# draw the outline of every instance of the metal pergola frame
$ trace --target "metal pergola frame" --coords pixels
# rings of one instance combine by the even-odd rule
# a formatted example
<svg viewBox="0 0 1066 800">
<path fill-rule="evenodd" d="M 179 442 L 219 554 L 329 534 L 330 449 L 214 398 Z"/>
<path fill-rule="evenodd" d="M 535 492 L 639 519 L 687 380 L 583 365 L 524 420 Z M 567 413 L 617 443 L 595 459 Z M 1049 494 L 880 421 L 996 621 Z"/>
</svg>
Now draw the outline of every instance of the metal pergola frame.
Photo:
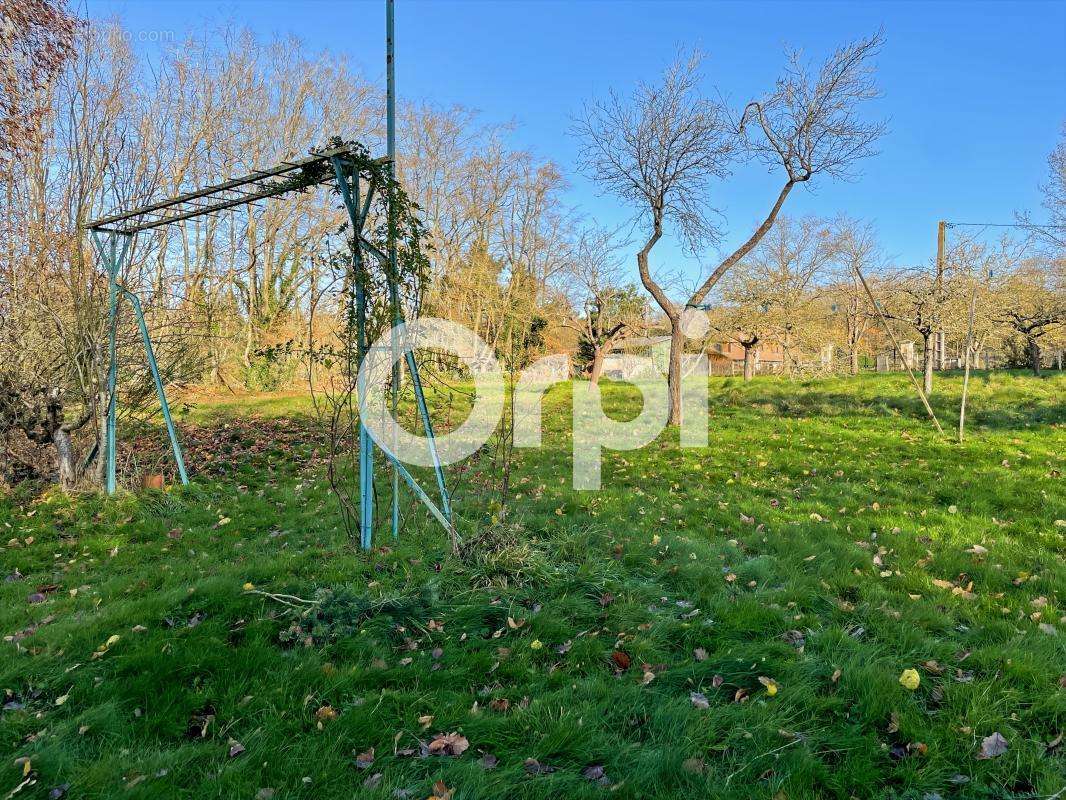
<svg viewBox="0 0 1066 800">
<path fill-rule="evenodd" d="M 400 377 L 398 326 L 404 321 L 399 292 L 392 197 L 356 150 L 347 145 L 310 153 L 308 157 L 281 163 L 212 185 L 91 221 L 85 225 L 108 272 L 110 286 L 108 398 L 105 449 L 107 493 L 116 492 L 117 315 L 120 296 L 129 300 L 135 313 L 181 482 L 188 485 L 187 473 L 139 297 L 119 282 L 136 234 L 333 182 L 342 198 L 352 229 L 352 266 L 356 275 L 362 274 L 365 254 L 369 253 L 379 263 L 385 276 L 393 320 L 391 408 L 396 417 Z M 357 386 L 360 403 L 359 435 L 360 537 L 363 549 L 372 547 L 375 443 L 392 466 L 392 531 L 397 537 L 399 528 L 399 481 L 401 477 L 456 542 L 451 505 L 414 354 L 408 348 L 403 359 L 410 373 L 417 406 L 434 466 L 440 497 L 439 507 L 389 449 L 372 439 L 363 421 L 364 385 Z M 392 174 L 395 156 L 394 0 L 386 0 L 387 64 L 387 156 L 373 160 Z M 385 253 L 365 237 L 364 230 L 375 194 L 384 190 L 390 233 Z M 355 282 L 357 360 L 361 368 L 370 345 L 366 328 L 367 298 L 361 280 Z"/>
</svg>

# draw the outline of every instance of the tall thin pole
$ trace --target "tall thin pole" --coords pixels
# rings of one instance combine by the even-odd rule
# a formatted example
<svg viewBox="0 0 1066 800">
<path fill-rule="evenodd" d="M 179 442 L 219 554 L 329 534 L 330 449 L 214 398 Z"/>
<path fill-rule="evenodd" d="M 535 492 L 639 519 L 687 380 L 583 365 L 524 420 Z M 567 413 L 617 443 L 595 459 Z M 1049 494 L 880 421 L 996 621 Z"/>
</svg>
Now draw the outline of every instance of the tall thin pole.
<svg viewBox="0 0 1066 800">
<path fill-rule="evenodd" d="M 117 405 L 117 318 L 118 304 L 117 275 L 119 268 L 116 256 L 116 240 L 112 234 L 110 238 L 110 258 L 108 266 L 110 283 L 109 290 L 109 321 L 108 326 L 109 348 L 109 365 L 107 386 L 108 398 L 105 451 L 106 455 L 106 474 L 105 481 L 107 494 L 114 494 L 116 490 L 117 455 L 116 451 Z"/>
<path fill-rule="evenodd" d="M 108 271 L 109 286 L 108 345 L 109 360 L 107 382 L 107 404 L 103 457 L 105 465 L 105 487 L 108 494 L 114 494 L 117 487 L 116 475 L 117 469 L 116 439 L 117 417 L 117 344 L 118 280 L 129 249 L 132 237 L 124 236 L 121 250 L 118 249 L 118 234 L 108 233 L 106 247 L 97 230 L 93 228 L 91 235 L 98 252 Z"/>
<path fill-rule="evenodd" d="M 963 442 L 964 436 L 965 417 L 971 364 L 971 353 L 974 331 L 976 298 L 978 285 L 975 279 L 970 301 L 968 321 L 968 328 L 964 358 L 964 379 L 962 391 L 958 429 L 958 437 L 960 444 Z"/>
<path fill-rule="evenodd" d="M 937 306 L 935 311 L 939 316 L 939 306 L 943 293 L 944 260 L 947 222 L 943 220 L 938 222 L 936 267 L 935 302 Z M 946 344 L 946 335 L 943 329 L 936 331 L 934 344 L 935 348 L 935 359 L 938 369 L 943 370 L 945 366 Z"/>
<path fill-rule="evenodd" d="M 393 322 L 393 333 L 391 339 L 392 375 L 391 407 L 393 419 L 397 419 L 399 394 L 400 368 L 398 354 L 399 346 L 397 328 L 402 320 L 398 297 L 397 275 L 396 222 L 394 212 L 394 193 L 391 186 L 388 201 L 388 256 L 390 273 L 389 296 Z M 390 178 L 396 180 L 396 121 L 394 0 L 386 0 L 387 121 L 387 154 L 389 161 Z M 393 536 L 397 538 L 399 531 L 399 474 L 395 462 L 392 462 L 392 524 Z M 393 451 L 396 451 L 396 442 L 392 441 Z"/>
</svg>

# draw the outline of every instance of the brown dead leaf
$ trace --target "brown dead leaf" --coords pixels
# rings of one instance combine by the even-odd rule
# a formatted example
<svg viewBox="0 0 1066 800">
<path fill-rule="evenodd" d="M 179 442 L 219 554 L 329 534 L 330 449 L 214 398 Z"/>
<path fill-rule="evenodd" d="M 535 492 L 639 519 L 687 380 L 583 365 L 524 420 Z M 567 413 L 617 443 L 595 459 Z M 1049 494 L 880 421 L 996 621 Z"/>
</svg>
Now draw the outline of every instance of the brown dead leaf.
<svg viewBox="0 0 1066 800">
<path fill-rule="evenodd" d="M 556 772 L 556 767 L 544 764 L 533 758 L 527 758 L 524 763 L 524 768 L 527 773 L 534 775 L 550 774 Z"/>
<path fill-rule="evenodd" d="M 360 753 L 355 756 L 355 763 L 358 769 L 368 769 L 374 763 L 375 755 L 375 749 L 371 746 L 367 751 Z"/>
<path fill-rule="evenodd" d="M 984 738 L 977 759 L 982 760 L 994 758 L 999 756 L 1006 752 L 1008 748 L 1008 741 L 997 731 Z"/>
<path fill-rule="evenodd" d="M 430 743 L 428 747 L 430 753 L 435 755 L 454 756 L 459 756 L 469 748 L 469 742 L 465 737 L 458 733 L 437 734 Z"/>
</svg>

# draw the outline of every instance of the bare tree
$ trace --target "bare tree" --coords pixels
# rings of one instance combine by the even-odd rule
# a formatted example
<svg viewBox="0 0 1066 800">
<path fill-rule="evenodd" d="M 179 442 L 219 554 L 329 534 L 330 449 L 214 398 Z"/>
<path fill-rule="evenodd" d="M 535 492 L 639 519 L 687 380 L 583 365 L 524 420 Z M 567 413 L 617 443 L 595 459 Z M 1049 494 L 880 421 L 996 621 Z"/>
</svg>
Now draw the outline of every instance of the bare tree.
<svg viewBox="0 0 1066 800">
<path fill-rule="evenodd" d="M 955 286 L 947 272 L 940 280 L 927 269 L 899 270 L 883 282 L 885 287 L 879 301 L 884 303 L 883 311 L 888 319 L 903 323 L 914 329 L 923 340 L 923 389 L 926 396 L 932 393 L 934 361 L 934 335 L 942 328 L 944 308 L 952 298 Z"/>
<path fill-rule="evenodd" d="M 681 357 L 684 340 L 681 323 L 683 305 L 700 305 L 720 279 L 755 247 L 772 226 L 793 188 L 823 174 L 838 178 L 847 177 L 857 161 L 874 154 L 873 146 L 884 130 L 883 123 L 863 121 L 858 111 L 864 102 L 877 96 L 871 61 L 882 45 L 880 33 L 839 48 L 812 74 L 796 52 L 790 52 L 788 66 L 772 92 L 748 104 L 735 121 L 723 105 L 704 99 L 699 92 L 699 58 L 694 56 L 675 62 L 658 85 L 640 84 L 632 97 L 624 100 L 613 92 L 608 100 L 587 108 L 574 127 L 581 140 L 580 167 L 604 190 L 635 206 L 649 234 L 637 257 L 640 280 L 667 317 L 671 331 L 671 350 L 668 376 L 671 398 L 670 423 L 680 423 Z M 649 257 L 667 222 L 675 223 L 688 246 L 694 251 L 718 239 L 713 210 L 707 199 L 712 182 L 727 176 L 731 162 L 743 154 L 784 172 L 784 181 L 767 214 L 752 234 L 701 281 L 686 303 L 678 306 L 651 273 Z"/>
<path fill-rule="evenodd" d="M 808 218 L 796 221 L 782 216 L 753 251 L 736 266 L 722 292 L 724 303 L 722 319 L 727 328 L 725 332 L 744 347 L 744 380 L 750 380 L 753 373 L 752 351 L 761 342 L 769 339 L 781 345 L 784 371 L 790 372 L 797 363 L 797 351 L 810 351 L 823 345 L 818 282 L 834 252 L 834 244 L 826 224 L 816 219 Z"/>
<path fill-rule="evenodd" d="M 1027 211 L 1016 215 L 1018 222 L 1029 230 L 1035 239 L 1054 248 L 1066 248 L 1066 122 L 1061 129 L 1059 142 L 1048 157 L 1048 175 L 1047 182 L 1039 186 L 1044 196 L 1042 204 L 1049 214 L 1048 224 L 1033 223 L 1031 214 Z"/>
<path fill-rule="evenodd" d="M 834 310 L 844 322 L 844 343 L 848 356 L 848 367 L 850 374 L 857 375 L 859 370 L 859 356 L 864 338 L 875 315 L 859 279 L 859 273 L 870 276 L 882 266 L 883 259 L 873 226 L 842 216 L 834 222 L 834 259 L 837 270 L 836 282 L 829 289 L 834 302 Z"/>
<path fill-rule="evenodd" d="M 578 359 L 586 369 L 590 382 L 590 389 L 598 384 L 606 357 L 611 350 L 631 334 L 644 316 L 645 303 L 635 286 L 622 284 L 622 263 L 618 251 L 628 243 L 618 241 L 614 232 L 595 228 L 588 228 L 580 232 L 572 248 L 571 262 L 566 277 L 569 286 L 571 303 L 576 313 L 566 324 L 578 334 Z"/>
</svg>

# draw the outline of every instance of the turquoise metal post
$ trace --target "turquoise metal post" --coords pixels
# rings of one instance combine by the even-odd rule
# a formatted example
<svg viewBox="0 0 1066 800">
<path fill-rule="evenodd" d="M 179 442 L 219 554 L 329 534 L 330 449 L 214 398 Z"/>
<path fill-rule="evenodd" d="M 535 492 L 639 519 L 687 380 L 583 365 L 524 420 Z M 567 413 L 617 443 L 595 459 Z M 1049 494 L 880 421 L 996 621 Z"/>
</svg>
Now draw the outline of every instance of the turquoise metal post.
<svg viewBox="0 0 1066 800">
<path fill-rule="evenodd" d="M 365 220 L 359 211 L 359 199 L 360 189 L 358 168 L 350 168 L 352 175 L 352 186 L 348 182 L 348 166 L 334 155 L 331 160 L 340 192 L 352 225 L 353 237 L 353 267 L 355 283 L 357 367 L 361 367 L 366 353 L 366 300 L 363 282 L 363 269 L 361 239 L 363 225 Z M 360 538 L 362 548 L 368 551 L 372 546 L 373 510 L 373 444 L 362 418 L 362 402 L 365 395 L 365 386 L 361 374 L 357 379 L 357 390 L 360 409 L 360 415 L 358 427 L 359 436 Z"/>
<path fill-rule="evenodd" d="M 366 391 L 365 381 L 360 373 L 358 383 L 360 417 L 359 424 L 360 454 L 360 475 L 361 545 L 364 550 L 369 550 L 372 546 L 374 498 L 374 464 L 373 443 L 364 422 L 362 406 Z M 363 281 L 363 267 L 362 248 L 358 240 L 366 219 L 360 217 L 356 223 L 358 228 L 353 257 L 357 277 L 356 288 L 357 316 L 357 345 L 358 363 L 361 367 L 366 356 L 368 341 L 366 329 L 366 296 Z M 360 179 L 358 169 L 352 168 L 353 194 L 352 210 L 359 209 L 360 191 Z"/>
<path fill-rule="evenodd" d="M 407 349 L 406 356 L 419 411 L 427 436 L 428 448 L 434 463 L 434 467 L 444 513 L 448 521 L 452 523 L 452 516 L 449 495 L 445 483 L 443 471 L 436 445 L 431 421 L 413 352 Z"/>
<path fill-rule="evenodd" d="M 450 502 L 445 484 L 443 470 L 436 447 L 435 438 L 415 360 L 412 353 L 407 351 L 405 358 L 412 376 L 412 383 L 417 404 L 423 423 L 428 441 L 428 448 L 433 459 L 435 471 L 442 498 L 442 503 L 450 509 Z M 362 244 L 385 266 L 388 280 L 388 257 L 375 247 L 364 239 Z M 403 321 L 401 308 L 401 322 Z"/>
<path fill-rule="evenodd" d="M 106 249 L 97 230 L 91 230 L 92 238 L 100 256 L 108 271 L 109 283 L 109 311 L 108 324 L 109 362 L 107 384 L 108 405 L 107 410 L 104 447 L 105 469 L 105 487 L 108 494 L 115 494 L 116 488 L 117 456 L 116 452 L 117 402 L 117 340 L 118 276 L 127 255 L 132 237 L 125 235 L 120 255 L 117 248 L 117 233 L 108 233 L 108 245 Z"/>
<path fill-rule="evenodd" d="M 393 322 L 393 329 L 391 338 L 392 376 L 391 408 L 393 419 L 397 418 L 401 371 L 398 356 L 399 345 L 397 329 L 402 320 L 399 304 L 398 289 L 395 279 L 397 275 L 397 256 L 395 236 L 394 198 L 391 188 L 388 203 L 389 226 L 388 255 L 391 275 L 388 281 L 390 305 Z M 387 72 L 387 151 L 390 175 L 394 180 L 396 176 L 395 162 L 396 156 L 395 103 L 396 99 L 395 83 L 394 16 L 394 0 L 386 0 L 386 50 Z M 392 530 L 394 539 L 398 537 L 399 529 L 399 472 L 397 462 L 392 460 Z M 391 447 L 397 447 L 394 440 Z"/>
<path fill-rule="evenodd" d="M 166 425 L 180 480 L 184 486 L 189 484 L 182 453 L 159 372 L 148 330 L 144 317 L 142 305 L 138 297 L 123 287 L 119 287 L 120 291 L 129 299 L 134 309 L 143 341 L 147 358 Z"/>
</svg>

